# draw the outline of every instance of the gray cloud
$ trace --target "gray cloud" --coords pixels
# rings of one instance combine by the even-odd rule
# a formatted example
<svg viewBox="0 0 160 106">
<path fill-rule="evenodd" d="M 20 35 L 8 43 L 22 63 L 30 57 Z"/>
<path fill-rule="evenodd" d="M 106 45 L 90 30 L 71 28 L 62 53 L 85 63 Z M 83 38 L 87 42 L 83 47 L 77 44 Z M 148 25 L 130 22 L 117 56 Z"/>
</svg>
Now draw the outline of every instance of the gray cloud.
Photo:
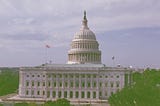
<svg viewBox="0 0 160 106">
<path fill-rule="evenodd" d="M 160 1 L 156 0 L 80 0 L 74 1 L 76 0 L 67 0 L 69 1 L 63 0 L 0 0 L 0 48 L 15 52 L 18 51 L 28 51 L 37 50 L 41 48 L 46 44 L 52 45 L 56 48 L 61 47 L 67 47 L 68 49 L 69 44 L 72 39 L 75 32 L 78 31 L 81 25 L 81 21 L 83 16 L 83 10 L 87 10 L 87 17 L 89 22 L 89 26 L 91 30 L 92 30 L 98 35 L 102 33 L 106 33 L 108 31 L 114 31 L 131 29 L 138 28 L 154 28 L 160 26 L 160 16 L 159 12 L 160 8 Z M 130 36 L 126 34 L 127 35 L 120 35 L 123 36 Z"/>
</svg>

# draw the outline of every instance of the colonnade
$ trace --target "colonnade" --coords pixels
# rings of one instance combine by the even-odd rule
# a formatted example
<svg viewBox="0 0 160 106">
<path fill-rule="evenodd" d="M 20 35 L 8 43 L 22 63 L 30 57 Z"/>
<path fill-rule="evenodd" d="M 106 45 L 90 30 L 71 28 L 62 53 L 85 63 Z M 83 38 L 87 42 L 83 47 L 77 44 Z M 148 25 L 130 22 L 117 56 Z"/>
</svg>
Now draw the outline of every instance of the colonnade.
<svg viewBox="0 0 160 106">
<path fill-rule="evenodd" d="M 69 54 L 68 58 L 69 56 L 69 61 L 73 61 L 77 62 L 81 61 L 79 62 L 101 62 L 101 54 L 99 53 L 76 53 L 74 54 Z"/>
<path fill-rule="evenodd" d="M 98 49 L 98 43 L 96 42 L 88 43 L 90 42 L 83 42 L 85 43 L 81 42 L 73 42 L 71 46 L 71 49 Z"/>
</svg>

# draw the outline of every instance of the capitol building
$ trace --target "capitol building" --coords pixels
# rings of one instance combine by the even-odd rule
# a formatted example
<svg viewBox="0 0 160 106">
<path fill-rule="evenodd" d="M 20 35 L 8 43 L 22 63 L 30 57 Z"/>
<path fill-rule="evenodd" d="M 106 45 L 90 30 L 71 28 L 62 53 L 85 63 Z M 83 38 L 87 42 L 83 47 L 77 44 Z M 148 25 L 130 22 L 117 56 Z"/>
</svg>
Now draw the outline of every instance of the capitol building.
<svg viewBox="0 0 160 106">
<path fill-rule="evenodd" d="M 19 92 L 18 96 L 22 99 L 30 99 L 45 100 L 43 101 L 50 100 L 55 100 L 61 98 L 65 98 L 71 101 L 81 101 L 79 102 L 88 101 L 93 101 L 108 100 L 109 96 L 124 88 L 125 86 L 129 86 L 131 82 L 131 72 L 132 72 L 130 68 L 125 68 L 120 66 L 118 67 L 109 67 L 104 64 L 102 64 L 101 59 L 101 52 L 99 49 L 99 44 L 96 39 L 96 35 L 92 32 L 88 26 L 87 21 L 86 12 L 84 12 L 84 16 L 82 21 L 82 25 L 79 31 L 75 33 L 74 37 L 71 43 L 71 47 L 68 53 L 68 60 L 67 64 L 46 64 L 41 66 L 33 67 L 21 67 L 19 74 L 20 78 L 19 85 Z"/>
</svg>

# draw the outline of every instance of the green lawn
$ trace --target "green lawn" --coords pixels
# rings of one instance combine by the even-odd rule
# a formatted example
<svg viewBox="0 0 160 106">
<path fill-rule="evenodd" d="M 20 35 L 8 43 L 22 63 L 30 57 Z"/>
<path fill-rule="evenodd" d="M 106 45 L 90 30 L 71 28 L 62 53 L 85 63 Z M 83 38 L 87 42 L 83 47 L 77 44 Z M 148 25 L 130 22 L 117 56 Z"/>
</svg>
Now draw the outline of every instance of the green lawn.
<svg viewBox="0 0 160 106">
<path fill-rule="evenodd" d="M 19 79 L 18 75 L 18 71 L 17 71 L 10 69 L 7 68 L 2 70 L 1 68 L 2 72 L 0 74 L 0 96 L 6 95 L 12 93 L 16 92 L 16 91 L 18 88 Z"/>
<path fill-rule="evenodd" d="M 59 99 L 56 101 L 52 101 L 54 102 L 50 101 L 46 102 L 43 104 L 42 103 L 41 106 L 44 106 L 71 106 L 69 101 L 65 99 Z M 35 103 L 15 103 L 14 106 L 40 106 Z"/>
<path fill-rule="evenodd" d="M 134 73 L 133 76 L 133 85 L 131 87 L 127 87 L 122 90 L 123 91 L 118 92 L 110 97 L 109 100 L 109 104 L 110 102 L 111 106 L 160 106 L 160 71 L 152 70 L 146 70 L 145 72 L 141 74 L 139 73 Z"/>
</svg>

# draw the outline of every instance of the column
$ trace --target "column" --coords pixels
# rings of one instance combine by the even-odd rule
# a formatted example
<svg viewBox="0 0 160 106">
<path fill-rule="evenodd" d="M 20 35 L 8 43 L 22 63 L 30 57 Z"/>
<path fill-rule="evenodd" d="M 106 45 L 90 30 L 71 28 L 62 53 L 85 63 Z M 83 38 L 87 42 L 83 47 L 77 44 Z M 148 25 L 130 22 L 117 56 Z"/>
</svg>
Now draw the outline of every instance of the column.
<svg viewBox="0 0 160 106">
<path fill-rule="evenodd" d="M 90 90 L 90 99 L 93 99 L 93 90 Z"/>
<path fill-rule="evenodd" d="M 69 74 L 67 74 L 68 76 L 67 81 L 68 85 L 67 83 L 68 86 L 67 86 L 67 98 L 70 98 L 69 93 L 70 95 L 70 89 L 69 90 L 68 88 L 70 88 L 70 86 Z"/>
<path fill-rule="evenodd" d="M 59 82 L 56 76 L 56 98 L 58 98 L 59 85 L 58 84 L 59 84 Z M 56 75 L 57 76 L 57 75 Z"/>
<path fill-rule="evenodd" d="M 75 99 L 75 91 L 76 85 L 75 87 L 76 83 L 76 74 L 73 74 L 73 89 L 72 87 L 73 95 L 73 99 Z"/>
<path fill-rule="evenodd" d="M 87 77 L 85 73 L 85 98 L 87 98 L 87 89 L 86 91 L 87 87 Z"/>
<path fill-rule="evenodd" d="M 97 54 L 95 52 L 95 60 L 97 63 Z"/>
<path fill-rule="evenodd" d="M 96 90 L 96 99 L 99 99 L 99 90 Z"/>
<path fill-rule="evenodd" d="M 79 74 L 79 91 L 78 89 L 79 93 L 79 99 L 81 99 L 81 90 L 82 92 L 81 85 L 81 74 Z"/>
<path fill-rule="evenodd" d="M 99 79 L 96 74 L 96 84 L 97 82 L 96 87 L 97 85 L 96 90 L 97 88 L 96 93 L 96 99 L 99 99 Z M 98 73 L 98 75 L 99 75 L 99 74 Z"/>
<path fill-rule="evenodd" d="M 91 55 L 91 59 L 90 57 L 92 63 L 93 59 L 93 53 L 89 54 Z"/>
</svg>

